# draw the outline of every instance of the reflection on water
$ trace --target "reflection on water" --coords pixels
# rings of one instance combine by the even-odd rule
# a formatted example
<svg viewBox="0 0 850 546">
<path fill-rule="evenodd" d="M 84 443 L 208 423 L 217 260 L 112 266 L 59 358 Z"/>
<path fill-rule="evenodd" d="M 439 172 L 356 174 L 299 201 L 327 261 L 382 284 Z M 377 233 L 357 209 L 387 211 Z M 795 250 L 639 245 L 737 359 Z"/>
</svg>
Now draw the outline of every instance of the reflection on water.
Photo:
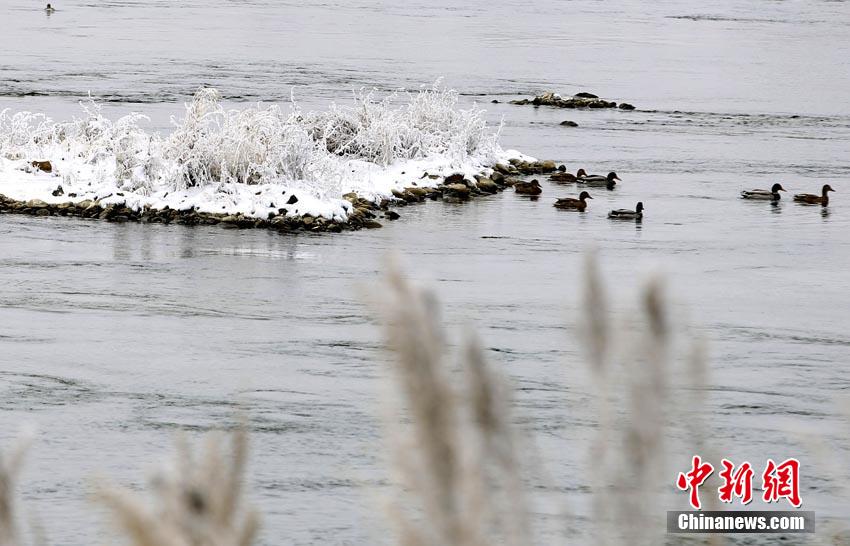
<svg viewBox="0 0 850 546">
<path fill-rule="evenodd" d="M 668 275 L 677 322 L 709 341 L 711 351 L 710 423 L 718 452 L 735 460 L 798 455 L 807 462 L 807 508 L 828 516 L 838 509 L 830 479 L 792 430 L 815 430 L 838 451 L 847 451 L 846 422 L 833 400 L 850 387 L 847 359 L 850 297 L 850 216 L 844 191 L 850 178 L 850 104 L 843 98 L 850 85 L 848 3 L 777 3 L 742 6 L 713 1 L 694 11 L 672 2 L 602 5 L 596 2 L 498 3 L 331 3 L 67 2 L 49 19 L 24 0 L 11 0 L 0 36 L 0 107 L 27 108 L 67 117 L 88 90 L 105 99 L 107 115 L 139 108 L 161 127 L 198 84 L 216 84 L 231 100 L 289 100 L 290 86 L 310 109 L 349 98 L 352 86 L 417 87 L 442 75 L 470 101 L 483 101 L 494 124 L 504 121 L 504 145 L 592 172 L 617 171 L 626 179 L 611 192 L 596 192 L 586 212 L 571 215 L 551 206 L 555 198 L 578 193 L 576 186 L 541 181 L 543 194 L 530 200 L 509 191 L 463 204 L 429 203 L 397 209 L 402 217 L 379 230 L 321 236 L 204 227 L 116 224 L 65 218 L 0 217 L 0 446 L 23 421 L 36 421 L 41 431 L 28 464 L 27 499 L 55 541 L 90 545 L 101 527 L 85 499 L 83 479 L 96 473 L 133 481 L 168 448 L 175 427 L 203 430 L 232 422 L 234 406 L 246 407 L 253 425 L 252 483 L 270 544 L 283 535 L 294 543 L 373 543 L 370 496 L 351 484 L 381 485 L 386 477 L 376 454 L 382 354 L 380 333 L 358 294 L 377 288 L 384 255 L 397 250 L 416 279 L 432 284 L 446 305 L 451 340 L 469 322 L 477 325 L 495 363 L 514 380 L 518 418 L 534 434 L 555 493 L 574 490 L 575 511 L 582 512 L 587 439 L 593 427 L 575 323 L 583 251 L 597 248 L 619 321 L 629 322 L 639 281 L 659 271 Z M 489 103 L 493 96 L 534 93 L 549 88 L 567 92 L 588 90 L 638 105 L 638 112 L 565 111 Z M 826 208 L 747 202 L 738 193 L 780 181 L 791 194 L 829 183 L 839 191 Z M 607 211 L 639 201 L 652 205 L 645 222 L 608 221 Z M 559 122 L 569 117 L 580 125 L 566 132 Z"/>
</svg>

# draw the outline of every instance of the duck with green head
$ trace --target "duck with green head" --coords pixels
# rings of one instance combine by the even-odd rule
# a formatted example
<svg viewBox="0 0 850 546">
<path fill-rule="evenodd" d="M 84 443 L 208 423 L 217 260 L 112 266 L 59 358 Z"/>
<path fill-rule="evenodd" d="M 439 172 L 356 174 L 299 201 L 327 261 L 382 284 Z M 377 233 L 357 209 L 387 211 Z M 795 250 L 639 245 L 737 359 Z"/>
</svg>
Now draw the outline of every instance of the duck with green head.
<svg viewBox="0 0 850 546">
<path fill-rule="evenodd" d="M 778 183 L 774 183 L 770 190 L 760 189 L 747 190 L 741 191 L 741 196 L 743 199 L 758 200 L 766 200 L 779 201 L 781 197 L 779 193 L 781 191 L 787 191 Z"/>
<path fill-rule="evenodd" d="M 643 215 L 644 207 L 643 202 L 638 202 L 636 206 L 635 210 L 625 209 L 619 209 L 611 210 L 608 215 L 608 218 L 612 219 L 629 220 L 641 220 Z"/>
</svg>

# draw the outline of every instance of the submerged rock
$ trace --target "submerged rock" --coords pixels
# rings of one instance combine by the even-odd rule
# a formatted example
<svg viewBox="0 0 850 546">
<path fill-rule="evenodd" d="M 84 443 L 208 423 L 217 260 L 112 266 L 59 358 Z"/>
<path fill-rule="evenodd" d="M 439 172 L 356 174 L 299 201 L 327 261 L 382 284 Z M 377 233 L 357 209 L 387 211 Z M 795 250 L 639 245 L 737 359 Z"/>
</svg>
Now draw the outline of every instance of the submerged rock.
<svg viewBox="0 0 850 546">
<path fill-rule="evenodd" d="M 622 103 L 618 106 L 622 110 L 635 110 L 635 106 L 632 105 L 628 103 Z"/>
<path fill-rule="evenodd" d="M 553 92 L 545 92 L 531 99 L 522 99 L 510 101 L 511 104 L 522 105 L 549 106 L 561 108 L 587 108 L 591 109 L 608 108 L 617 108 L 617 102 L 602 99 L 597 96 L 590 93 L 582 92 L 570 97 L 564 97 Z"/>
<path fill-rule="evenodd" d="M 561 126 L 572 127 L 578 127 L 578 123 L 575 122 L 570 120 L 565 120 L 560 123 Z"/>
</svg>

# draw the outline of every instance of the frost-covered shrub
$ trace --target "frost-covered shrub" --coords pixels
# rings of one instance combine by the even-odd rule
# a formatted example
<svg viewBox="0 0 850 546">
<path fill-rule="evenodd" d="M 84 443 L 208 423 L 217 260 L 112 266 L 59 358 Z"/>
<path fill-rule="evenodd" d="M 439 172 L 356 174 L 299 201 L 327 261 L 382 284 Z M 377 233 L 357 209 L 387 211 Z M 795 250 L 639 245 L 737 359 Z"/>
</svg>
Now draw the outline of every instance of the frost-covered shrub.
<svg viewBox="0 0 850 546">
<path fill-rule="evenodd" d="M 0 112 L 0 157 L 25 164 L 35 160 L 49 160 L 68 184 L 110 183 L 123 190 L 144 193 L 211 186 L 222 192 L 229 184 L 284 184 L 289 188 L 305 190 L 320 198 L 339 197 L 345 176 L 352 176 L 352 160 L 383 167 L 398 161 L 439 158 L 460 166 L 471 159 L 492 158 L 500 151 L 497 143 L 498 131 L 490 131 L 479 108 L 459 109 L 458 93 L 435 86 L 417 93 L 395 93 L 376 101 L 374 91 L 356 93 L 353 106 L 332 105 L 326 112 L 302 112 L 297 105 L 286 113 L 276 106 L 255 105 L 240 109 L 225 109 L 215 88 L 201 88 L 186 106 L 183 118 L 171 120 L 175 128 L 167 136 L 144 130 L 139 124 L 145 117 L 135 113 L 112 121 L 104 117 L 99 106 L 91 100 L 81 103 L 85 116 L 57 124 L 41 114 Z"/>
<path fill-rule="evenodd" d="M 374 91 L 357 93 L 353 107 L 332 105 L 329 111 L 304 116 L 304 123 L 308 125 L 311 135 L 317 140 L 322 141 L 329 152 L 345 157 L 361 159 L 385 165 L 401 159 L 419 159 L 442 154 L 461 160 L 476 152 L 488 152 L 496 149 L 498 133 L 489 133 L 483 117 L 483 111 L 475 107 L 466 110 L 458 108 L 458 92 L 442 89 L 436 86 L 415 94 L 404 93 L 409 102 L 402 108 L 394 108 L 393 104 L 399 100 L 399 94 L 394 93 L 380 101 L 374 100 Z"/>
</svg>

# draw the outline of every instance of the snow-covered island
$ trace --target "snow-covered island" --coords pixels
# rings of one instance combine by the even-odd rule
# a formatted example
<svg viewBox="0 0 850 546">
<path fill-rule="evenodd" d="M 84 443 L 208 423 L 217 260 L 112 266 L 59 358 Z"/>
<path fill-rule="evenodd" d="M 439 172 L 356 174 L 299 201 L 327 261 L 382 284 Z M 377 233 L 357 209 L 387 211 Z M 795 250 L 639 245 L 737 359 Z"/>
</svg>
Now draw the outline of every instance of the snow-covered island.
<svg viewBox="0 0 850 546">
<path fill-rule="evenodd" d="M 68 215 L 124 221 L 234 224 L 243 227 L 325 230 L 379 226 L 373 213 L 392 204 L 437 198 L 464 199 L 479 193 L 493 193 L 511 184 L 510 175 L 554 171 L 556 166 L 499 146 L 499 128 L 488 127 L 479 108 L 459 109 L 457 92 L 435 88 L 376 101 L 371 93 L 360 93 L 352 106 L 333 105 L 325 112 L 304 112 L 295 104 L 287 112 L 276 106 L 257 105 L 237 110 L 225 110 L 215 89 L 201 88 L 187 105 L 183 119 L 173 119 L 173 131 L 164 135 L 141 128 L 142 115 L 131 114 L 114 121 L 104 117 L 95 101 L 82 102 L 84 117 L 57 123 L 40 114 L 3 111 L 0 115 L 0 211 L 45 215 Z"/>
</svg>

